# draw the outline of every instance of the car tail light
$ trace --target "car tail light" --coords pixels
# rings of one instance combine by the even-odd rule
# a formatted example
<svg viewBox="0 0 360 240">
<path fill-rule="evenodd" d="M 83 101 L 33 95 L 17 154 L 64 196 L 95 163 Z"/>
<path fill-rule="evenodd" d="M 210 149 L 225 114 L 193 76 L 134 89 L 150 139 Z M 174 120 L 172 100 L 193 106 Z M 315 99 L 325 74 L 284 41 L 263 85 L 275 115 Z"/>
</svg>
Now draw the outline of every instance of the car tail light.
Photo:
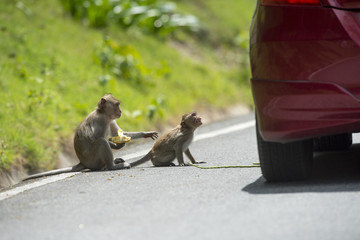
<svg viewBox="0 0 360 240">
<path fill-rule="evenodd" d="M 261 0 L 261 5 L 320 5 L 320 4 L 319 0 Z"/>
</svg>

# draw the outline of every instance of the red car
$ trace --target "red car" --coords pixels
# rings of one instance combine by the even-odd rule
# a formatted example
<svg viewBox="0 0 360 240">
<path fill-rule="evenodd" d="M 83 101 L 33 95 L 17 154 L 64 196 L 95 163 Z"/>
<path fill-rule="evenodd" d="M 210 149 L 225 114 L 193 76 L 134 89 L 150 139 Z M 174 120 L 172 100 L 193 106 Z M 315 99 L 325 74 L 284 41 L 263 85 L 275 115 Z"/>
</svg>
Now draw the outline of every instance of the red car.
<svg viewBox="0 0 360 240">
<path fill-rule="evenodd" d="M 350 148 L 352 141 L 352 133 L 360 131 L 360 0 L 258 0 L 250 31 L 250 55 L 252 75 L 251 83 L 256 111 L 258 147 L 260 162 L 263 175 L 267 181 L 284 181 L 305 179 L 310 174 L 314 151 L 339 150 Z"/>
</svg>

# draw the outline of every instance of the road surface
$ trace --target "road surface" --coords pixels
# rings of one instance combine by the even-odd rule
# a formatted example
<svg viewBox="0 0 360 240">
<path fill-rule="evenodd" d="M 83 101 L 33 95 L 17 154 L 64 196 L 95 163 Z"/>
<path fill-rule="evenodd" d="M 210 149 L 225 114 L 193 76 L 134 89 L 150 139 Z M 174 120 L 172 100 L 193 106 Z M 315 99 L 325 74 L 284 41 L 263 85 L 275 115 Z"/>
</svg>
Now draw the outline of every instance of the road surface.
<svg viewBox="0 0 360 240">
<path fill-rule="evenodd" d="M 154 168 L 150 163 L 128 170 L 83 173 L 50 177 L 19 185 L 7 191 L 0 192 L 0 240 L 15 239 L 123 239 L 128 240 L 215 239 L 288 239 L 315 240 L 334 239 L 351 240 L 360 239 L 360 144 L 355 144 L 350 151 L 318 154 L 315 155 L 314 177 L 304 182 L 270 184 L 264 181 L 259 168 L 203 169 L 192 167 L 174 167 Z M 258 161 L 253 115 L 248 115 L 201 127 L 196 133 L 197 139 L 190 147 L 194 157 L 199 161 L 206 161 L 205 166 L 234 165 L 250 165 Z M 133 157 L 149 149 L 153 143 L 149 141 L 116 153 L 120 156 Z M 360 142 L 355 134 L 355 143 Z"/>
</svg>

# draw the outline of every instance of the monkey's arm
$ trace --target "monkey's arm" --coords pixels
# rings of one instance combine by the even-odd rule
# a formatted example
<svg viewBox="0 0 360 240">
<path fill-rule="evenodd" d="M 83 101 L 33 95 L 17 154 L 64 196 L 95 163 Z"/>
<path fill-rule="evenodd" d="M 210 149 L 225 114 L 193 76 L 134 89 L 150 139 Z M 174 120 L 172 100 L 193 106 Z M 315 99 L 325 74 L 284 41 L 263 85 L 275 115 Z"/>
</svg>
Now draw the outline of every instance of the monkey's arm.
<svg viewBox="0 0 360 240">
<path fill-rule="evenodd" d="M 118 135 L 118 131 L 120 128 L 117 124 L 115 120 L 114 120 L 110 122 L 110 134 L 113 138 L 114 137 Z"/>
<path fill-rule="evenodd" d="M 118 135 L 118 129 L 120 129 L 115 120 L 114 120 L 110 122 L 110 135 L 113 136 L 113 137 Z M 109 144 L 111 148 L 116 150 L 120 149 L 125 146 L 125 143 L 115 143 L 111 141 L 108 141 Z M 93 129 L 94 133 L 98 127 L 96 126 L 94 126 L 94 131 Z"/>
<path fill-rule="evenodd" d="M 123 134 L 129 137 L 131 137 L 132 140 L 140 138 L 151 138 L 154 140 L 158 137 L 158 133 L 156 132 L 124 132 Z M 110 124 L 110 132 L 113 137 L 118 135 L 118 131 L 120 128 L 117 124 L 115 120 L 113 120 Z"/>
<path fill-rule="evenodd" d="M 201 162 L 199 162 L 195 161 L 195 160 L 190 151 L 189 148 L 185 150 L 185 153 L 187 157 L 188 157 L 191 162 L 191 163 L 196 164 L 207 163 L 203 161 Z"/>
<path fill-rule="evenodd" d="M 131 137 L 131 139 L 146 138 L 152 138 L 154 140 L 158 137 L 158 133 L 156 132 L 124 132 L 124 135 Z"/>
<path fill-rule="evenodd" d="M 181 147 L 177 146 L 175 148 L 176 157 L 179 164 L 179 166 L 186 166 L 189 165 L 184 163 L 183 154 Z"/>
</svg>

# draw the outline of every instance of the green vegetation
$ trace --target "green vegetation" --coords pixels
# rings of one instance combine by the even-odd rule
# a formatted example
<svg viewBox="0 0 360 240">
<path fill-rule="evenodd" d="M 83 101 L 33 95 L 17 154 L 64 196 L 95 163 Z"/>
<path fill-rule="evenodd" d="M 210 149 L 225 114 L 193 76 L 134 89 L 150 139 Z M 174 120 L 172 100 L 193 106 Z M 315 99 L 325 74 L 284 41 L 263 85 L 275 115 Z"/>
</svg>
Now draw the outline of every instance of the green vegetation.
<svg viewBox="0 0 360 240">
<path fill-rule="evenodd" d="M 180 28 L 196 31 L 199 27 L 197 19 L 192 15 L 186 15 L 176 12 L 176 4 L 169 2 L 154 0 L 61 0 L 62 5 L 67 12 L 75 19 L 83 22 L 93 27 L 104 27 L 108 25 L 112 22 L 117 24 L 124 28 L 130 28 L 134 27 L 146 33 L 151 33 L 164 37 Z"/>
<path fill-rule="evenodd" d="M 64 4 L 75 1 L 21 0 L 23 1 L 1 0 L 0 8 L 0 170 L 6 170 L 15 164 L 23 164 L 31 171 L 53 168 L 63 143 L 70 140 L 77 125 L 95 106 L 101 96 L 110 92 L 122 101 L 123 117 L 117 121 L 122 128 L 130 131 L 152 129 L 188 111 L 195 109 L 200 110 L 212 107 L 221 108 L 238 103 L 251 104 L 247 50 L 247 33 L 255 2 L 251 0 L 193 0 L 175 1 L 177 8 L 172 4 L 171 12 L 158 12 L 150 20 L 136 15 L 132 20 L 131 28 L 128 22 L 107 14 L 106 19 L 90 20 L 89 15 L 79 15 L 68 12 Z M 196 28 L 190 24 L 186 27 L 172 24 L 162 28 L 155 21 L 161 19 L 168 23 L 170 18 L 161 17 L 165 14 L 185 17 L 196 16 Z M 135 2 L 140 4 L 149 3 L 146 10 L 161 8 L 162 4 L 170 4 L 164 1 L 138 0 L 115 1 L 85 1 L 89 4 Z"/>
</svg>

